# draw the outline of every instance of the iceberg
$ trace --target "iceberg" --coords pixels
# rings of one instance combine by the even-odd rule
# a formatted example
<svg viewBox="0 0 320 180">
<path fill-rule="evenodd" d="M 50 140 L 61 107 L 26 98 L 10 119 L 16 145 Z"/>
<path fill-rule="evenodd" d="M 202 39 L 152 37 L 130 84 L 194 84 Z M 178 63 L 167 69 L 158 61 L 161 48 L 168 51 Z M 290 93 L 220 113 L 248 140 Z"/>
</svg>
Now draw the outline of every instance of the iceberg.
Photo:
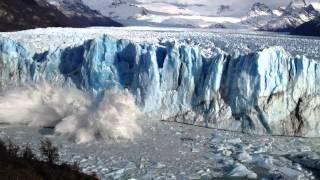
<svg viewBox="0 0 320 180">
<path fill-rule="evenodd" d="M 44 81 L 51 84 L 69 87 L 74 87 L 92 94 L 97 100 L 101 99 L 106 91 L 113 88 L 128 89 L 133 95 L 138 106 L 145 117 L 151 119 L 172 121 L 214 128 L 239 131 L 257 134 L 264 134 L 315 137 L 320 137 L 320 85 L 320 66 L 319 62 L 307 58 L 303 56 L 293 56 L 281 47 L 270 47 L 251 53 L 243 53 L 237 52 L 229 53 L 216 47 L 216 53 L 209 57 L 203 56 L 199 47 L 178 43 L 174 41 L 163 41 L 159 43 L 139 43 L 128 40 L 116 39 L 107 35 L 103 35 L 76 45 L 48 50 L 40 53 L 27 48 L 18 42 L 6 37 L 0 37 L 0 85 L 2 89 L 11 85 Z"/>
</svg>

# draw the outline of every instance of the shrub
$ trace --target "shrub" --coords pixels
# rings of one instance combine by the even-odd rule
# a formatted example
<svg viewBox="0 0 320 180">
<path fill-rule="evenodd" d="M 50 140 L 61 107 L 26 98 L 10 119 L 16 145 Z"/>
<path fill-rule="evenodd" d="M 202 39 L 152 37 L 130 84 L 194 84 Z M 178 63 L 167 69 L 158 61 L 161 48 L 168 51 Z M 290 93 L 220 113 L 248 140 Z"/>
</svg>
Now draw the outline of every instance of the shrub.
<svg viewBox="0 0 320 180">
<path fill-rule="evenodd" d="M 7 151 L 9 155 L 10 156 L 17 157 L 20 150 L 20 147 L 19 146 L 14 144 L 11 140 L 8 140 Z"/>
<path fill-rule="evenodd" d="M 35 160 L 36 158 L 35 154 L 32 152 L 32 150 L 29 145 L 26 145 L 22 150 L 21 155 L 23 159 L 28 160 Z"/>
<path fill-rule="evenodd" d="M 45 161 L 49 163 L 54 164 L 58 162 L 59 158 L 58 148 L 52 144 L 52 142 L 48 139 L 47 138 L 41 141 L 40 151 L 42 156 L 42 157 Z"/>
<path fill-rule="evenodd" d="M 27 145 L 21 148 L 19 146 L 15 145 L 9 140 L 5 142 L 0 139 L 0 180 L 24 179 L 28 180 L 47 179 L 58 180 L 62 179 L 75 180 L 95 180 L 99 179 L 95 176 L 83 174 L 79 169 L 79 165 L 75 162 L 73 166 L 65 163 L 59 165 L 55 163 L 59 160 L 58 149 L 47 139 L 41 141 L 41 145 L 40 150 L 42 154 L 43 158 L 46 162 L 41 161 L 33 154 L 32 150 L 29 145 Z"/>
<path fill-rule="evenodd" d="M 5 143 L 1 138 L 0 140 L 0 153 L 4 154 L 5 153 L 7 152 L 7 147 Z"/>
<path fill-rule="evenodd" d="M 80 171 L 80 167 L 78 162 L 75 161 L 71 167 L 74 171 Z"/>
</svg>

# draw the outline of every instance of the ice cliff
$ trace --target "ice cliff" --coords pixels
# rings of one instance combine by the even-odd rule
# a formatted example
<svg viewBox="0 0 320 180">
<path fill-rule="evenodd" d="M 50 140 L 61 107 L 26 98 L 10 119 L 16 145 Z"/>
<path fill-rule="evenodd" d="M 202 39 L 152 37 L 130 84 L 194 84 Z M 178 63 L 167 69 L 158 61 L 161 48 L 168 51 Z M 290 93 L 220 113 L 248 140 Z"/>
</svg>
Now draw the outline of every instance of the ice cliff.
<svg viewBox="0 0 320 180">
<path fill-rule="evenodd" d="M 298 56 L 294 57 L 280 47 L 270 47 L 254 53 L 230 53 L 217 49 L 217 53 L 210 58 L 202 56 L 199 48 L 168 41 L 159 44 L 141 43 L 136 43 L 126 40 L 118 40 L 105 35 L 72 47 L 52 49 L 45 52 L 37 53 L 8 38 L 0 38 L 0 84 L 2 88 L 14 84 L 44 81 L 65 86 L 73 86 L 89 92 L 98 99 L 103 95 L 104 90 L 114 88 L 127 89 L 135 96 L 137 104 L 147 118 L 174 121 L 222 129 L 242 131 L 251 133 L 300 136 L 320 136 L 320 77 L 320 66 L 319 62 Z"/>
</svg>

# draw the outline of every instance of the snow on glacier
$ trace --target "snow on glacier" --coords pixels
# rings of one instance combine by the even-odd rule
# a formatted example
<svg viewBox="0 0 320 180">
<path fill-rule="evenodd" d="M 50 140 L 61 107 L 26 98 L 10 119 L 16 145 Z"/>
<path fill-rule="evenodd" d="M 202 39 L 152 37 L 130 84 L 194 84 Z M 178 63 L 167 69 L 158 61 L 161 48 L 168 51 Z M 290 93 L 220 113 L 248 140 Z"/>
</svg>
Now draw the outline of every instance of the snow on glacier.
<svg viewBox="0 0 320 180">
<path fill-rule="evenodd" d="M 201 31 L 188 34 L 185 30 L 168 31 L 160 30 L 121 30 L 97 28 L 89 29 L 84 30 L 74 29 L 42 29 L 12 33 L 3 33 L 0 40 L 1 60 L 1 87 L 12 84 L 47 81 L 52 84 L 69 87 L 75 87 L 90 93 L 99 101 L 107 89 L 128 89 L 133 95 L 138 106 L 147 118 L 167 120 L 223 129 L 242 131 L 261 134 L 316 136 L 320 136 L 318 116 L 319 117 L 320 89 L 318 85 L 320 74 L 317 49 L 320 41 L 281 35 L 273 37 L 275 35 L 222 33 Z M 277 47 L 280 43 L 284 47 Z"/>
<path fill-rule="evenodd" d="M 241 30 L 237 31 L 225 29 L 221 30 L 217 29 L 213 30 L 203 29 L 167 28 L 143 27 L 107 28 L 96 27 L 92 28 L 56 28 L 38 29 L 6 33 L 1 33 L 1 37 L 6 37 L 22 43 L 27 49 L 40 53 L 51 49 L 64 48 L 81 44 L 86 40 L 93 39 L 101 35 L 107 34 L 117 39 L 127 39 L 137 43 L 147 42 L 150 43 L 157 44 L 162 40 L 166 40 L 171 39 L 188 45 L 200 47 L 202 53 L 206 56 L 210 56 L 215 52 L 216 46 L 228 52 L 237 51 L 248 53 L 257 51 L 257 50 L 272 46 L 281 46 L 293 55 L 305 55 L 309 58 L 316 59 L 320 59 L 319 50 L 320 52 L 319 38 L 313 37 L 314 38 L 283 35 L 279 34 L 254 31 Z"/>
</svg>

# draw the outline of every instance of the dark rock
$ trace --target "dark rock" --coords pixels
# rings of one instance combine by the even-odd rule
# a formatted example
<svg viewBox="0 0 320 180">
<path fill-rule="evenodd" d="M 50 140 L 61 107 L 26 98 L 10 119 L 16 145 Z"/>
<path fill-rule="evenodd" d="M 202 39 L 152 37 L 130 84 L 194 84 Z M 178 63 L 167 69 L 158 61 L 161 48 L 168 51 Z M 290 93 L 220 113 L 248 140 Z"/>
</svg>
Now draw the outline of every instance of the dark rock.
<svg viewBox="0 0 320 180">
<path fill-rule="evenodd" d="M 305 23 L 299 26 L 291 32 L 292 35 L 296 35 L 311 36 L 320 36 L 320 16 L 319 18 Z"/>
<path fill-rule="evenodd" d="M 44 1 L 36 0 L 0 0 L 0 31 L 13 31 L 36 28 L 41 27 L 78 27 L 101 26 L 120 26 L 122 25 L 114 21 L 107 17 L 102 16 L 97 12 L 92 10 L 84 5 L 77 4 L 73 4 L 68 7 L 74 10 L 69 10 L 67 15 L 62 11 L 56 7 Z"/>
</svg>

